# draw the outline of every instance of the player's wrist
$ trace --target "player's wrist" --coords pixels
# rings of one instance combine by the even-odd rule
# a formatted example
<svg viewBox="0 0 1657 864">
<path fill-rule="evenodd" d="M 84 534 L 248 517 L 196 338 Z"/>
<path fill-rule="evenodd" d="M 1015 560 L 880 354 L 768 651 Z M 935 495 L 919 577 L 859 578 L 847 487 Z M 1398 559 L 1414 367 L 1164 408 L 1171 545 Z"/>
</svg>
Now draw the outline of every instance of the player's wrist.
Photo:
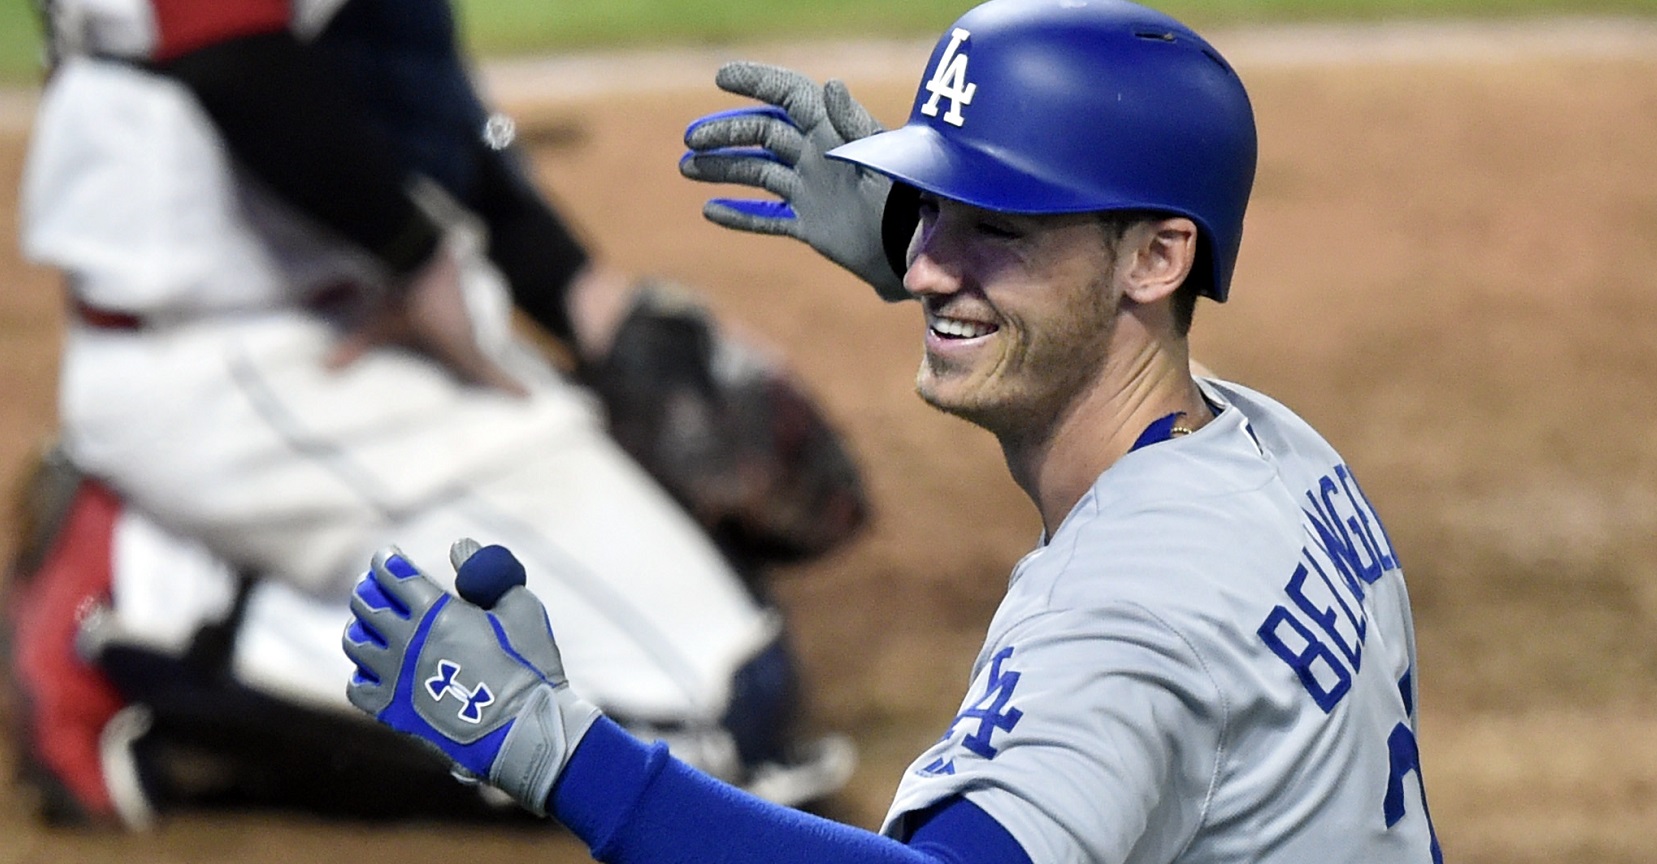
<svg viewBox="0 0 1657 864">
<path fill-rule="evenodd" d="M 522 806 L 539 816 L 547 816 L 551 793 L 581 741 L 601 715 L 600 709 L 577 696 L 568 686 L 556 687 L 541 687 L 531 694 L 506 737 L 490 770 L 489 783 L 507 793 Z"/>
<path fill-rule="evenodd" d="M 583 737 L 554 785 L 548 804 L 548 813 L 592 848 L 598 849 L 615 836 L 620 823 L 637 810 L 641 798 L 672 759 L 667 745 L 660 741 L 647 743 L 606 717 L 600 717 Z"/>
</svg>

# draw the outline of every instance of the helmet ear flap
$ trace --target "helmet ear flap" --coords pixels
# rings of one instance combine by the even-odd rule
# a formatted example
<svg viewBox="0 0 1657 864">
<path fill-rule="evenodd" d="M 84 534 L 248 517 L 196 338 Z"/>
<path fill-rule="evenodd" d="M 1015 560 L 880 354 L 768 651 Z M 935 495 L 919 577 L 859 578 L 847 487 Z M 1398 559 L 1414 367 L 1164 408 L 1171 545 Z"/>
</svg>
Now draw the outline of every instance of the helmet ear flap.
<svg viewBox="0 0 1657 864">
<path fill-rule="evenodd" d="M 919 208 L 920 190 L 907 183 L 897 181 L 892 184 L 884 209 L 882 220 L 882 244 L 887 260 L 894 272 L 901 276 L 908 270 L 908 250 L 919 222 Z"/>
<path fill-rule="evenodd" d="M 1224 302 L 1229 285 L 1222 289 L 1215 268 L 1213 240 L 1208 231 L 1200 226 L 1194 260 L 1186 282 L 1205 286 L 1197 292 L 1203 296 L 1209 296 L 1217 302 Z"/>
</svg>

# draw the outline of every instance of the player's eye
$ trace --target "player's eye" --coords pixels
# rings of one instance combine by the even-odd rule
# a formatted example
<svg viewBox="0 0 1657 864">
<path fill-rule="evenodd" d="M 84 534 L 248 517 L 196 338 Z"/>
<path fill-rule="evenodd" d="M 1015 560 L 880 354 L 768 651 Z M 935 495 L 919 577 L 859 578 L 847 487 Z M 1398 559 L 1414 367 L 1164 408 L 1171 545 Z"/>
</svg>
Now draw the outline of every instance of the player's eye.
<svg viewBox="0 0 1657 864">
<path fill-rule="evenodd" d="M 1003 221 L 994 219 L 987 219 L 978 221 L 975 227 L 976 231 L 982 235 L 993 239 L 1006 240 L 1020 239 L 1024 233 L 1014 226 Z"/>
</svg>

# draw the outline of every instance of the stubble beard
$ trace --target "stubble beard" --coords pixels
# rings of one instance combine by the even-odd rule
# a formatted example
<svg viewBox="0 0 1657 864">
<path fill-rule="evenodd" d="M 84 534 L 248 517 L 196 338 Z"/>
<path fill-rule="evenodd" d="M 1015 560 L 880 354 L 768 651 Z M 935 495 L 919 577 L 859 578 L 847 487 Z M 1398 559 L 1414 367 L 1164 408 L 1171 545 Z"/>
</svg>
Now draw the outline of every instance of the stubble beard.
<svg viewBox="0 0 1657 864">
<path fill-rule="evenodd" d="M 1006 445 L 1036 442 L 1053 432 L 1104 374 L 1120 308 L 1113 288 L 1119 252 L 1117 241 L 1105 240 L 1093 277 L 1071 286 L 1055 299 L 1055 312 L 1036 320 L 1006 321 L 998 338 L 1009 339 L 1016 330 L 1021 339 L 988 361 L 991 367 L 980 375 L 971 368 L 958 369 L 926 352 L 916 375 L 916 392 L 928 405 L 992 432 Z M 946 386 L 928 388 L 929 382 Z M 968 379 L 952 383 L 951 377 Z M 948 395 L 954 383 L 955 396 Z"/>
<path fill-rule="evenodd" d="M 923 357 L 916 378 L 916 393 L 931 407 L 983 428 L 1004 441 L 1021 441 L 1044 436 L 1070 413 L 1080 397 L 1099 376 L 1108 358 L 1107 348 L 1114 329 L 1113 308 L 1100 287 L 1044 339 L 1023 346 L 1015 362 L 1002 355 L 991 370 L 962 387 L 957 395 L 949 395 L 949 388 L 928 387 L 928 383 L 946 382 L 953 376 L 971 376 L 971 370 L 953 370 L 950 365 L 928 354 Z"/>
</svg>

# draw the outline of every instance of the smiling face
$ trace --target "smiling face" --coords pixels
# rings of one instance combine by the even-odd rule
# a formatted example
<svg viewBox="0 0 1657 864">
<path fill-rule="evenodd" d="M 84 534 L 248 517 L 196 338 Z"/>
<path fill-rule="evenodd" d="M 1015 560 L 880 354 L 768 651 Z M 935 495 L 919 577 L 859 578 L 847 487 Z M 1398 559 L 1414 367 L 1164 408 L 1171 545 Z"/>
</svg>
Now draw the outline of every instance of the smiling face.
<svg viewBox="0 0 1657 864">
<path fill-rule="evenodd" d="M 1121 299 L 1114 282 L 1116 235 L 1096 214 L 1022 215 L 995 212 L 923 194 L 918 228 L 911 245 L 905 287 L 922 302 L 926 321 L 925 356 L 917 377 L 917 393 L 930 404 L 1001 435 L 1040 431 L 1052 425 L 1101 374 Z"/>
</svg>

